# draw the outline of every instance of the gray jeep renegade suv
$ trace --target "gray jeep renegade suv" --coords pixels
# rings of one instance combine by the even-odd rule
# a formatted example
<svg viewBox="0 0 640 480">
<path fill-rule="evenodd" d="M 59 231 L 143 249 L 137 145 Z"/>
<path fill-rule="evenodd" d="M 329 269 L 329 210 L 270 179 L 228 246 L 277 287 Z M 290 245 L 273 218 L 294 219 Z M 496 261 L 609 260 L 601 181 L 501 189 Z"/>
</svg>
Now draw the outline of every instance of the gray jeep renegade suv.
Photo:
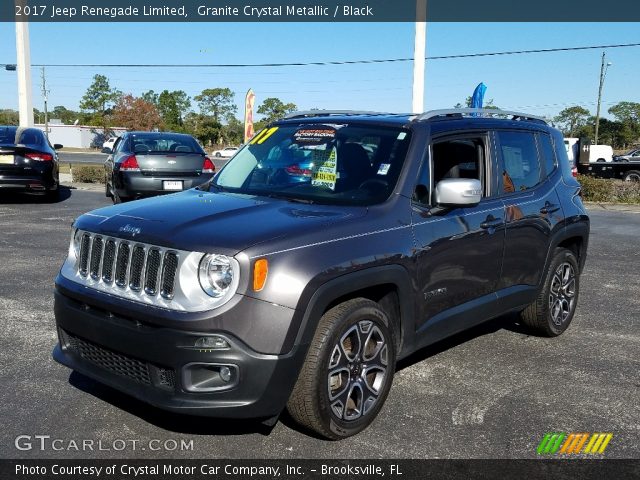
<svg viewBox="0 0 640 480">
<path fill-rule="evenodd" d="M 80 217 L 75 221 L 67 259 L 56 279 L 55 310 L 59 339 L 52 356 L 60 363 L 160 408 L 196 415 L 239 418 L 261 418 L 272 425 L 285 406 L 297 422 L 327 438 L 340 439 L 363 431 L 378 414 L 390 390 L 396 362 L 422 347 L 507 312 L 520 312 L 521 322 L 541 334 L 555 337 L 567 329 L 575 312 L 589 234 L 589 219 L 581 202 L 580 186 L 571 174 L 561 133 L 537 118 L 518 113 L 489 110 L 453 110 L 404 115 L 345 112 L 304 112 L 293 114 L 259 132 L 208 184 L 177 194 L 98 209 Z"/>
</svg>

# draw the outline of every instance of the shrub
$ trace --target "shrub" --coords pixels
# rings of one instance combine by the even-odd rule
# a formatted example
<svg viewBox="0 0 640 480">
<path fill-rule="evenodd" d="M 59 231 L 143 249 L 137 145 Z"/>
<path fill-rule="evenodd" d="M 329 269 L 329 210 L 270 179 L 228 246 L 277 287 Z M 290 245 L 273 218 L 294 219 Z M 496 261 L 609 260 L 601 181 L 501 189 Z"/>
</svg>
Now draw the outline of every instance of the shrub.
<svg viewBox="0 0 640 480">
<path fill-rule="evenodd" d="M 72 178 L 73 182 L 78 183 L 105 183 L 105 172 L 103 166 L 96 166 L 76 165 L 72 167 Z"/>
<path fill-rule="evenodd" d="M 578 179 L 582 185 L 582 192 L 584 201 L 615 203 L 623 203 L 640 204 L 640 182 L 625 182 L 621 180 L 595 178 L 590 176 L 580 175 Z"/>
</svg>

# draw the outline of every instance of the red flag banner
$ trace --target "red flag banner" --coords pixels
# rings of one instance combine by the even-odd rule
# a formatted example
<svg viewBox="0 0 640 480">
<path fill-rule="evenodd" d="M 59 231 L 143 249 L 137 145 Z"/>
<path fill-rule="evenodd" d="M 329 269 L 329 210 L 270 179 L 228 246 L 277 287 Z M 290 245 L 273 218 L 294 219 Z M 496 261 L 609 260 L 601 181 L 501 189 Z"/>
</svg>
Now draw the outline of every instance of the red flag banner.
<svg viewBox="0 0 640 480">
<path fill-rule="evenodd" d="M 252 89 L 249 89 L 246 95 L 245 102 L 244 134 L 244 142 L 247 143 L 254 135 L 254 127 L 253 114 L 255 99 L 255 95 Z"/>
</svg>

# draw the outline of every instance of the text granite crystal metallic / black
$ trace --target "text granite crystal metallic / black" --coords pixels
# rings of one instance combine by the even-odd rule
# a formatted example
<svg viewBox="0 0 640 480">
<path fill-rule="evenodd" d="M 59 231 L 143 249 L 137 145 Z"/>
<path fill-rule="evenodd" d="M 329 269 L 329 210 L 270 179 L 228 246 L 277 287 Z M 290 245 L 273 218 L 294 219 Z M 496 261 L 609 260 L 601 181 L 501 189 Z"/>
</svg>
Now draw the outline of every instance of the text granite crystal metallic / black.
<svg viewBox="0 0 640 480">
<path fill-rule="evenodd" d="M 151 404 L 172 411 L 213 417 L 260 418 L 272 425 L 284 408 L 303 426 L 327 438 L 340 439 L 364 430 L 379 412 L 391 387 L 396 361 L 429 344 L 507 312 L 520 312 L 520 322 L 541 335 L 558 336 L 568 328 L 578 303 L 580 276 L 586 257 L 590 224 L 559 131 L 530 115 L 493 110 L 451 110 L 409 115 L 356 112 L 297 112 L 257 133 L 210 182 L 189 191 L 99 209 L 83 215 L 74 222 L 67 259 L 55 281 L 55 315 L 60 339 L 52 355 L 60 363 Z"/>
</svg>

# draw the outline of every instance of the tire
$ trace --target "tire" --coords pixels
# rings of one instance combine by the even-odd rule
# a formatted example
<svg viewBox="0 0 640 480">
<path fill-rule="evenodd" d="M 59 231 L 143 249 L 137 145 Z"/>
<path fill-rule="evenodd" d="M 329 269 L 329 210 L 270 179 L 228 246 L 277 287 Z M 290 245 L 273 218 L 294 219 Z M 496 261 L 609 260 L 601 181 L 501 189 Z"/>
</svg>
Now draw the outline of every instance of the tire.
<svg viewBox="0 0 640 480">
<path fill-rule="evenodd" d="M 640 171 L 634 170 L 629 170 L 625 175 L 623 179 L 627 182 L 640 182 Z"/>
<path fill-rule="evenodd" d="M 129 198 L 120 196 L 117 192 L 117 190 L 114 190 L 112 197 L 113 203 L 115 204 L 119 204 L 124 203 L 129 200 Z"/>
<path fill-rule="evenodd" d="M 290 415 L 301 425 L 328 439 L 339 440 L 359 433 L 370 425 L 384 404 L 392 384 L 396 361 L 395 338 L 386 314 L 377 303 L 363 298 L 356 298 L 337 305 L 324 314 L 319 323 L 302 368 L 287 405 Z"/>
<path fill-rule="evenodd" d="M 222 156 L 220 152 L 216 152 L 218 153 L 215 153 L 215 157 L 220 158 Z"/>
<path fill-rule="evenodd" d="M 105 178 L 105 196 L 108 198 L 113 198 L 113 193 L 112 195 L 111 189 L 107 180 Z"/>
<path fill-rule="evenodd" d="M 546 272 L 542 288 L 535 302 L 529 305 L 521 314 L 522 322 L 537 333 L 544 336 L 553 337 L 561 335 L 569 326 L 574 316 L 579 294 L 579 269 L 576 257 L 572 251 L 562 248 L 557 248 Z"/>
</svg>

